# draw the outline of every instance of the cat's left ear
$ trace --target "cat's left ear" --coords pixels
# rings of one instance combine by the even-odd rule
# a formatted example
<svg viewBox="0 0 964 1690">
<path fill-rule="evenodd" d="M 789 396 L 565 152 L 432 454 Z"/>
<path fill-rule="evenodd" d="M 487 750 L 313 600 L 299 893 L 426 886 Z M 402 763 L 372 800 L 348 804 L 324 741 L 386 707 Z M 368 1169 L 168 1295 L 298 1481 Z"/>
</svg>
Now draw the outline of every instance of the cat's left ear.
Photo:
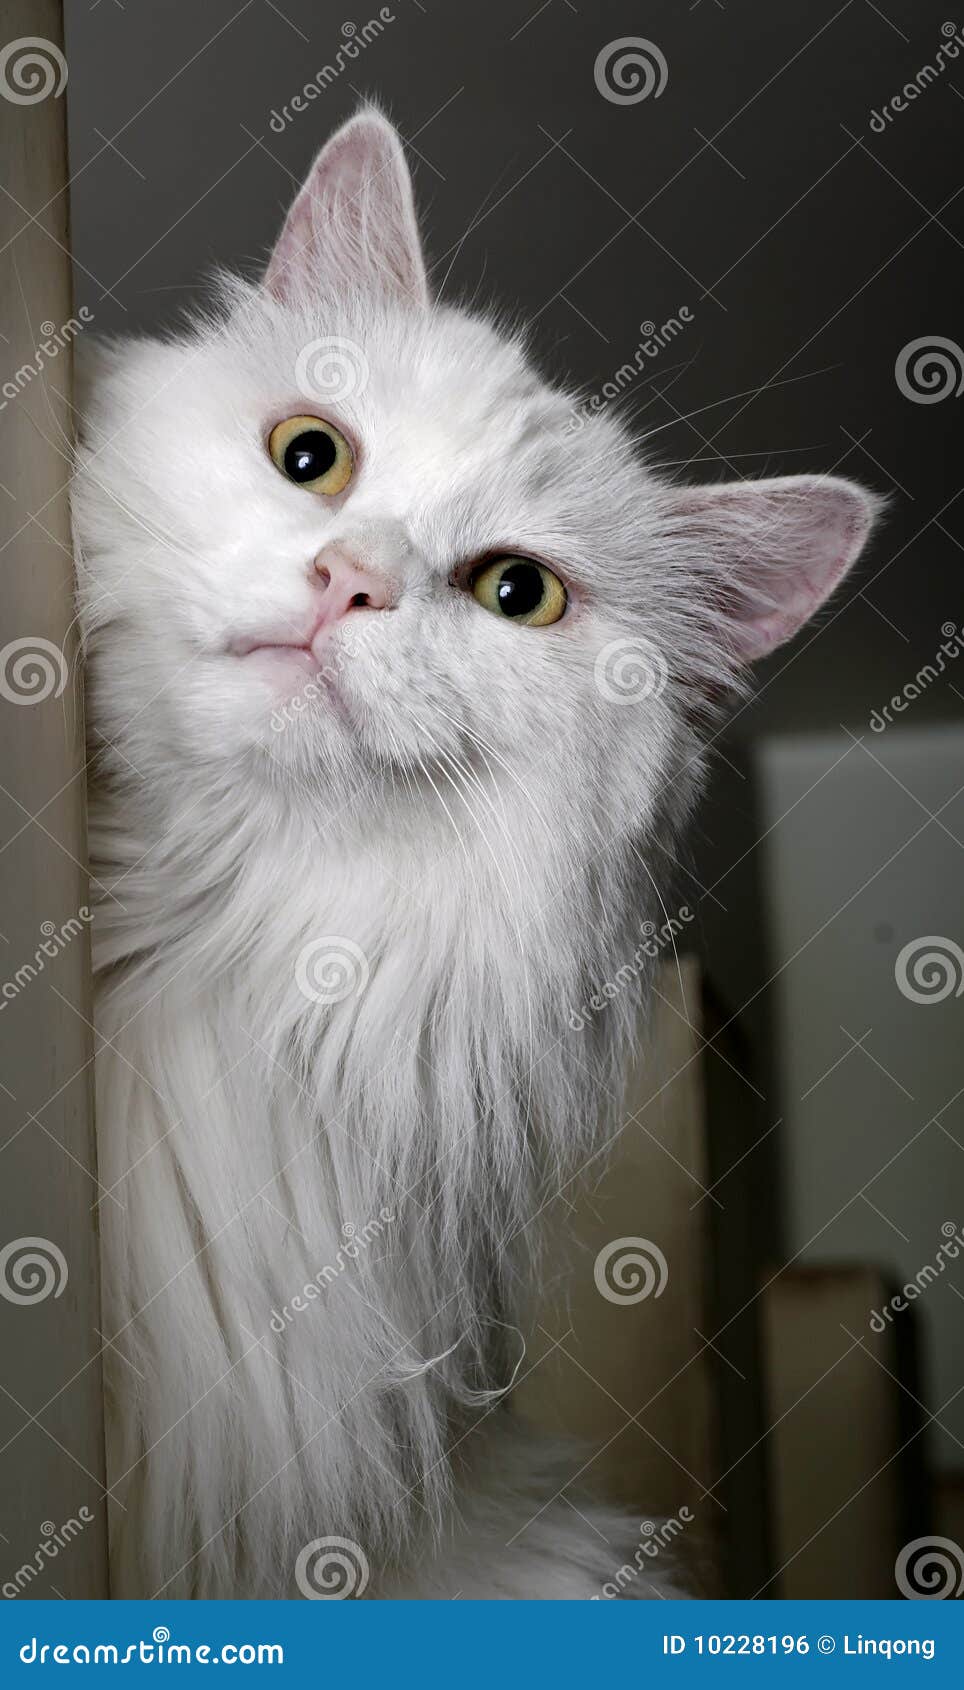
<svg viewBox="0 0 964 1690">
<path fill-rule="evenodd" d="M 833 592 L 860 554 L 884 500 L 842 478 L 802 475 L 669 490 L 666 530 L 700 561 L 709 595 L 718 608 L 723 628 L 737 658 L 750 663 L 791 639 Z"/>
<path fill-rule="evenodd" d="M 281 300 L 310 295 L 322 278 L 327 287 L 395 295 L 423 307 L 429 296 L 409 170 L 398 134 L 390 123 L 371 107 L 365 109 L 339 129 L 317 156 L 306 179 L 292 205 L 265 272 L 264 285 Z"/>
</svg>

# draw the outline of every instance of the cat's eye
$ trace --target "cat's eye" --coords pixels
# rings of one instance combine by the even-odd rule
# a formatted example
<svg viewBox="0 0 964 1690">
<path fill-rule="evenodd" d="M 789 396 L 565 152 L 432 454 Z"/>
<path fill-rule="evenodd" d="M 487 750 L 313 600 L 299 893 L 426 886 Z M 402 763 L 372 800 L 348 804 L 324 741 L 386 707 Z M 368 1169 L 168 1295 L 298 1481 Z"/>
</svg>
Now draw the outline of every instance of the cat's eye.
<svg viewBox="0 0 964 1690">
<path fill-rule="evenodd" d="M 505 556 L 484 565 L 474 575 L 471 584 L 472 594 L 483 607 L 502 617 L 506 617 L 526 626 L 543 627 L 558 622 L 566 611 L 568 600 L 566 589 L 559 577 L 545 565 L 526 558 Z"/>
<path fill-rule="evenodd" d="M 267 448 L 276 467 L 293 481 L 310 491 L 332 496 L 343 491 L 352 476 L 354 464 L 351 450 L 343 435 L 327 421 L 309 416 L 293 416 L 279 423 L 271 430 Z"/>
</svg>

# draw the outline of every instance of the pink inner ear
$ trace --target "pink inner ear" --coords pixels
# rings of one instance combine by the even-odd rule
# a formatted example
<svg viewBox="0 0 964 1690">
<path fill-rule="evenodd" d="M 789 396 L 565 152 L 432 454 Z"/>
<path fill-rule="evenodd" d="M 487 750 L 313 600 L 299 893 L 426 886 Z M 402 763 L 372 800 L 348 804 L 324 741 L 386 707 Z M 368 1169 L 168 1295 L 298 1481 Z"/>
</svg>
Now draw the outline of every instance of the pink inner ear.
<svg viewBox="0 0 964 1690">
<path fill-rule="evenodd" d="M 870 532 L 876 508 L 874 497 L 845 479 L 800 476 L 680 490 L 674 497 L 674 513 L 686 528 L 697 527 L 702 542 L 717 566 L 712 577 L 724 601 L 728 623 L 740 655 L 747 661 L 758 659 L 793 637 L 831 594 L 857 558 Z"/>
<path fill-rule="evenodd" d="M 278 298 L 289 299 L 325 287 L 388 292 L 406 297 L 420 307 L 428 303 L 428 291 L 409 173 L 398 136 L 392 126 L 375 112 L 365 111 L 342 127 L 318 155 L 291 208 L 265 273 L 265 284 Z"/>
</svg>

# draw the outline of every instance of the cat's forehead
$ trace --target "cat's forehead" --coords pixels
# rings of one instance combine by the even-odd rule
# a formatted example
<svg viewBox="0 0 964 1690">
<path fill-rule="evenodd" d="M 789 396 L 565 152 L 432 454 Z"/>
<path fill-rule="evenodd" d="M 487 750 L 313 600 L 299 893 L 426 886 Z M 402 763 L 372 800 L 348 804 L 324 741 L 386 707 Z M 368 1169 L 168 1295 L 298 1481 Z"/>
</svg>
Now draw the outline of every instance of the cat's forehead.
<svg viewBox="0 0 964 1690">
<path fill-rule="evenodd" d="M 326 403 L 363 423 L 376 423 L 381 430 L 407 429 L 444 441 L 451 452 L 475 445 L 482 433 L 511 447 L 543 424 L 566 420 L 566 403 L 541 380 L 518 341 L 503 335 L 483 320 L 454 311 L 361 313 L 356 317 L 342 306 L 340 310 L 276 323 L 275 346 L 269 350 L 263 369 L 272 385 L 288 371 L 308 406 Z"/>
<path fill-rule="evenodd" d="M 479 318 L 445 308 L 414 313 L 353 314 L 343 306 L 335 313 L 276 319 L 266 340 L 255 384 L 258 402 L 271 413 L 291 402 L 324 413 L 353 436 L 370 474 L 383 472 L 398 484 L 428 495 L 433 485 L 442 499 L 464 494 L 478 503 L 509 509 L 524 501 L 554 498 L 560 483 L 573 496 L 575 461 L 590 483 L 612 449 L 618 431 L 612 423 L 573 439 L 573 399 L 544 382 L 520 340 Z"/>
</svg>

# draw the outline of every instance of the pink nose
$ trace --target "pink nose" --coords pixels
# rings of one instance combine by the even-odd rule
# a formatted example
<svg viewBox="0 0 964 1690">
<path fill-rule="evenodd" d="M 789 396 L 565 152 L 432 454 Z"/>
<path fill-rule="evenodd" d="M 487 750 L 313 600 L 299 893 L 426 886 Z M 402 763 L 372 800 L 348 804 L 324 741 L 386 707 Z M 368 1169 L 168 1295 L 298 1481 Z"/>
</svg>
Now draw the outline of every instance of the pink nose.
<svg viewBox="0 0 964 1690">
<path fill-rule="evenodd" d="M 325 547 L 314 562 L 313 568 L 322 589 L 322 614 L 319 626 L 330 624 L 356 609 L 384 610 L 391 607 L 393 602 L 391 588 L 385 577 L 361 565 L 351 556 L 334 543 Z"/>
</svg>

